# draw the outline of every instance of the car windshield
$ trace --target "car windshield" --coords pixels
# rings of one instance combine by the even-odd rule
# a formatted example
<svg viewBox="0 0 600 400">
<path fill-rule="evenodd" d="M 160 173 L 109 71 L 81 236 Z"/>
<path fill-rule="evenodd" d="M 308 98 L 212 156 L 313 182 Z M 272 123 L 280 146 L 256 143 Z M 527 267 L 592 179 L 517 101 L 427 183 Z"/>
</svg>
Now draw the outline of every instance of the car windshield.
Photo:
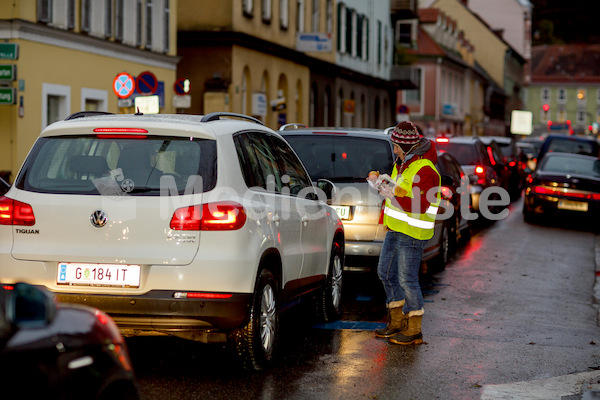
<svg viewBox="0 0 600 400">
<path fill-rule="evenodd" d="M 464 143 L 457 143 L 449 142 L 447 143 L 437 143 L 436 145 L 439 150 L 445 151 L 449 153 L 455 157 L 459 164 L 464 165 L 473 165 L 478 164 L 478 155 L 476 150 L 474 146 L 470 144 Z"/>
<path fill-rule="evenodd" d="M 550 157 L 546 157 L 543 163 L 539 168 L 540 171 L 551 173 L 572 174 L 589 176 L 597 178 L 600 178 L 600 160 L 596 159 L 588 158 L 571 157 L 567 156 L 554 155 Z"/>
<path fill-rule="evenodd" d="M 588 155 L 596 155 L 595 149 L 593 143 L 589 141 L 577 140 L 573 138 L 553 138 L 549 144 L 548 148 L 548 152 L 558 152 L 579 154 Z"/>
<path fill-rule="evenodd" d="M 393 156 L 390 144 L 387 139 L 376 139 L 342 135 L 311 135 L 306 136 L 294 135 L 284 136 L 299 156 L 313 180 L 325 178 L 337 181 L 364 181 L 368 173 L 373 170 L 389 173 L 392 168 Z"/>
<path fill-rule="evenodd" d="M 25 163 L 16 186 L 25 190 L 44 193 L 121 195 L 125 193 L 133 195 L 161 195 L 161 183 L 169 194 L 184 194 L 189 177 L 195 192 L 211 190 L 216 184 L 216 144 L 214 140 L 159 136 L 138 138 L 110 135 L 98 136 L 68 136 L 40 138 L 35 144 Z"/>
</svg>

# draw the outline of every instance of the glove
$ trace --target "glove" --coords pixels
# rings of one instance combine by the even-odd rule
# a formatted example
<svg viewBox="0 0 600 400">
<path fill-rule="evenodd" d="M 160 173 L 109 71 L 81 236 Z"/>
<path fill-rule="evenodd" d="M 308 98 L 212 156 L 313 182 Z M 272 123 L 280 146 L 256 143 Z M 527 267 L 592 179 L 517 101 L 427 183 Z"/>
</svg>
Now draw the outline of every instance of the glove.
<svg viewBox="0 0 600 400">
<path fill-rule="evenodd" d="M 395 197 L 404 197 L 408 192 L 404 189 L 399 186 L 396 186 L 393 192 Z"/>
</svg>

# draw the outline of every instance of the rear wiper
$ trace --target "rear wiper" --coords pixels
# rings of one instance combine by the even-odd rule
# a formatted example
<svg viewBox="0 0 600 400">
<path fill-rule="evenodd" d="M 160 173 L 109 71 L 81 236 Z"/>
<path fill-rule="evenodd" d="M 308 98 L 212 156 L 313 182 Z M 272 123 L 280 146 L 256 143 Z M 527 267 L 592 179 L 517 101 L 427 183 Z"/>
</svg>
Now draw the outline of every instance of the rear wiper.
<svg viewBox="0 0 600 400">
<path fill-rule="evenodd" d="M 159 188 L 145 187 L 135 187 L 130 190 L 124 192 L 127 193 L 143 193 L 152 191 L 156 191 L 160 190 Z"/>
</svg>

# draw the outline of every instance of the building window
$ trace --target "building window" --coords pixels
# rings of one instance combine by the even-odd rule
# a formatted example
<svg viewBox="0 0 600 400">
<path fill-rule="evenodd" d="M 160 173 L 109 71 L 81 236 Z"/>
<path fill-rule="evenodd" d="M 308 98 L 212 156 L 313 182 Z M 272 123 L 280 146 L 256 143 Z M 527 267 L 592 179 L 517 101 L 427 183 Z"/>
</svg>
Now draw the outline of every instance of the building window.
<svg viewBox="0 0 600 400">
<path fill-rule="evenodd" d="M 377 21 L 377 64 L 381 66 L 382 60 L 382 25 L 381 21 Z"/>
<path fill-rule="evenodd" d="M 399 20 L 396 26 L 396 42 L 400 44 L 401 46 L 406 47 L 412 47 L 414 39 L 414 30 L 416 25 L 412 22 L 410 22 Z"/>
<path fill-rule="evenodd" d="M 578 110 L 576 114 L 576 121 L 577 125 L 582 125 L 586 124 L 586 112 L 583 110 Z"/>
<path fill-rule="evenodd" d="M 566 89 L 564 88 L 559 88 L 557 92 L 557 99 L 559 104 L 565 104 L 566 102 L 566 96 L 567 98 Z"/>
<path fill-rule="evenodd" d="M 81 88 L 81 109 L 87 111 L 107 111 L 108 96 L 108 92 L 103 90 L 92 89 L 86 88 Z"/>
<path fill-rule="evenodd" d="M 43 101 L 42 106 L 42 128 L 43 128 L 54 122 L 64 120 L 70 113 L 70 86 L 43 83 L 42 88 L 42 97 Z"/>
<path fill-rule="evenodd" d="M 289 0 L 280 0 L 280 28 L 283 30 L 287 30 L 289 26 Z"/>
<path fill-rule="evenodd" d="M 404 103 L 409 104 L 420 104 L 421 102 L 422 75 L 422 69 L 415 67 L 415 71 L 414 76 L 416 79 L 415 84 L 416 82 L 417 89 L 407 90 L 404 91 Z"/>
<path fill-rule="evenodd" d="M 83 0 L 81 4 L 82 9 L 81 12 L 81 30 L 84 32 L 89 33 L 91 29 L 91 22 L 90 18 L 91 14 L 91 0 Z"/>
<path fill-rule="evenodd" d="M 548 103 L 550 100 L 550 89 L 548 88 L 542 88 L 541 93 L 541 101 L 544 103 Z"/>
<path fill-rule="evenodd" d="M 146 16 L 145 20 L 146 28 L 145 49 L 151 49 L 152 47 L 152 28 L 153 26 L 152 21 L 153 7 L 152 0 L 146 0 Z"/>
<path fill-rule="evenodd" d="M 75 28 L 75 0 L 68 0 L 67 7 L 67 29 L 72 30 L 76 29 Z"/>
<path fill-rule="evenodd" d="M 271 3 L 272 5 L 272 0 L 262 0 L 262 21 L 265 23 L 270 24 L 272 16 L 272 8 Z"/>
<path fill-rule="evenodd" d="M 143 9 L 142 0 L 137 0 L 136 7 L 136 37 L 135 42 L 137 47 L 140 47 L 142 43 L 142 11 Z"/>
<path fill-rule="evenodd" d="M 109 0 L 105 2 L 105 17 L 104 36 L 105 38 L 109 38 L 113 36 L 113 1 Z"/>
<path fill-rule="evenodd" d="M 369 20 L 367 16 L 363 16 L 362 21 L 362 32 L 361 36 L 362 44 L 362 50 L 361 59 L 366 62 L 369 58 L 369 46 L 368 48 L 369 40 Z"/>
<path fill-rule="evenodd" d="M 297 0 L 297 33 L 301 33 L 305 31 L 305 9 L 304 0 Z"/>
<path fill-rule="evenodd" d="M 124 0 L 115 0 L 115 38 L 118 42 L 123 40 L 123 34 L 124 28 L 123 24 L 124 4 Z"/>
<path fill-rule="evenodd" d="M 319 4 L 319 0 L 313 0 L 312 3 L 312 12 L 311 27 L 311 31 L 314 32 L 319 32 Z"/>
<path fill-rule="evenodd" d="M 37 18 L 39 22 L 48 23 L 52 23 L 52 0 L 37 0 Z"/>
<path fill-rule="evenodd" d="M 352 56 L 355 57 L 357 56 L 357 52 L 358 48 L 357 44 L 358 40 L 357 39 L 358 31 L 357 26 L 358 28 L 358 21 L 359 17 L 356 11 L 357 10 L 352 10 L 351 19 L 351 32 L 350 30 L 351 38 L 351 45 L 350 47 Z"/>
<path fill-rule="evenodd" d="M 254 9 L 253 0 L 242 0 L 243 14 L 245 16 L 249 18 L 252 18 Z"/>
<path fill-rule="evenodd" d="M 170 49 L 170 0 L 164 0 L 164 13 L 163 36 L 163 42 L 164 40 L 163 51 L 166 53 L 168 53 Z"/>
<path fill-rule="evenodd" d="M 333 0 L 327 0 L 326 11 L 327 15 L 326 16 L 326 32 L 328 33 L 332 33 L 333 31 Z"/>
<path fill-rule="evenodd" d="M 342 3 L 338 3 L 338 24 L 337 29 L 338 49 L 339 53 L 343 54 L 347 52 L 346 42 L 347 44 L 346 35 L 347 31 L 346 27 L 347 21 L 346 23 L 347 14 L 345 5 Z"/>
</svg>

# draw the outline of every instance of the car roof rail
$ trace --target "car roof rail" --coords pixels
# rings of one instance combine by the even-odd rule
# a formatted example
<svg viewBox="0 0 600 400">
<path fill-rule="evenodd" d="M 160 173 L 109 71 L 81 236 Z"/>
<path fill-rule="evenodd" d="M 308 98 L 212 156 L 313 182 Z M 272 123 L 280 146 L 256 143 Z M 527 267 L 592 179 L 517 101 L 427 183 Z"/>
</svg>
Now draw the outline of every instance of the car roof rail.
<svg viewBox="0 0 600 400">
<path fill-rule="evenodd" d="M 303 129 L 308 127 L 307 125 L 296 123 L 289 123 L 282 125 L 279 129 L 279 131 L 283 131 L 291 129 Z"/>
<path fill-rule="evenodd" d="M 112 115 L 113 113 L 101 111 L 81 111 L 72 114 L 68 116 L 65 120 L 74 120 L 72 119 L 82 118 L 90 116 L 107 115 Z"/>
<path fill-rule="evenodd" d="M 228 112 L 215 112 L 204 115 L 200 122 L 207 122 L 219 120 L 223 117 L 235 118 L 244 119 L 253 122 L 257 123 L 264 126 L 263 122 L 256 118 L 243 114 Z"/>
</svg>

